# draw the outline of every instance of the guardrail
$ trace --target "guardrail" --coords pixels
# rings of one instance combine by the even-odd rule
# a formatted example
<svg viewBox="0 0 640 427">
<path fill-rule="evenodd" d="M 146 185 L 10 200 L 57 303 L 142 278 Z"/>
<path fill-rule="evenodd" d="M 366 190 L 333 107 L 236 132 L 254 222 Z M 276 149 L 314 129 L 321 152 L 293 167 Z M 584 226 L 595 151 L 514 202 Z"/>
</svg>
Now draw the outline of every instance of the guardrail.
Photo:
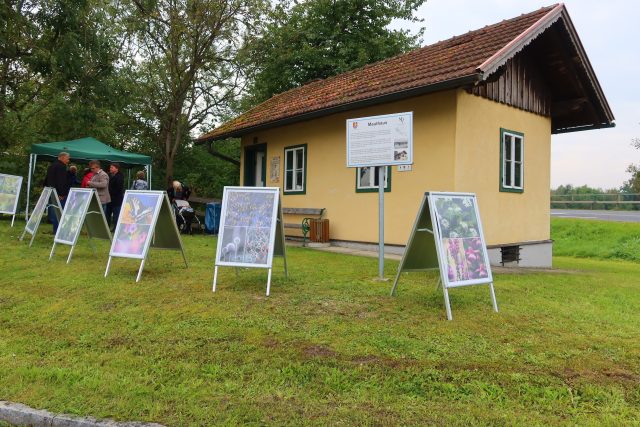
<svg viewBox="0 0 640 427">
<path fill-rule="evenodd" d="M 551 195 L 550 201 L 551 208 L 566 209 L 590 209 L 607 210 L 611 209 L 628 210 L 640 210 L 640 194 L 636 193 L 602 193 L 600 194 L 581 194 Z"/>
</svg>

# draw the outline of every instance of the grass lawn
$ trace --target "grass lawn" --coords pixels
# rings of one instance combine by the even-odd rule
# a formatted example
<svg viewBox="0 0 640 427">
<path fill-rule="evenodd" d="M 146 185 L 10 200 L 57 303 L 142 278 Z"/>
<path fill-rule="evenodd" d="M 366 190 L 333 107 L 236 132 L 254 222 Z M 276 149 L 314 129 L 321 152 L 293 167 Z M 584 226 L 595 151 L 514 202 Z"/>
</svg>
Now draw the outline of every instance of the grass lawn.
<svg viewBox="0 0 640 427">
<path fill-rule="evenodd" d="M 558 252 L 567 256 L 554 257 L 555 272 L 497 274 L 495 284 L 500 313 L 493 313 L 486 285 L 450 291 L 454 321 L 446 321 L 442 292 L 435 289 L 437 273 L 403 274 L 397 298 L 388 297 L 392 283 L 376 283 L 377 259 L 325 253 L 303 248 L 288 248 L 290 279 L 284 278 L 281 259 L 276 259 L 270 298 L 265 297 L 266 271 L 221 269 L 216 295 L 211 292 L 215 237 L 190 236 L 183 239 L 190 268 L 185 269 L 179 252 L 152 250 L 140 282 L 136 284 L 137 261 L 114 259 L 108 279 L 103 278 L 108 252 L 107 242 L 99 242 L 96 256 L 82 237 L 69 266 L 65 264 L 68 247 L 59 244 L 52 262 L 47 262 L 53 235 L 39 233 L 32 248 L 18 241 L 24 222 L 11 229 L 8 220 L 0 221 L 0 399 L 23 403 L 39 409 L 123 420 L 155 421 L 171 426 L 228 424 L 277 425 L 425 425 L 547 425 L 640 424 L 640 264 L 603 248 L 620 244 L 615 234 L 640 236 L 640 225 L 553 219 L 552 226 Z M 388 260 L 384 271 L 393 279 L 398 262 Z"/>
</svg>

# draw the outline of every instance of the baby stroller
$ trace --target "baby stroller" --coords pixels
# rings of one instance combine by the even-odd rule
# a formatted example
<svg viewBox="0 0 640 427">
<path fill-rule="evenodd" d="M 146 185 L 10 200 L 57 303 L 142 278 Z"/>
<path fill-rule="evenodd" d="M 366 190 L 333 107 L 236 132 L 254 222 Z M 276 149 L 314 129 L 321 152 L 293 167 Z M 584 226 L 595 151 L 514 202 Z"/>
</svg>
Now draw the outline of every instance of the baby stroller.
<svg viewBox="0 0 640 427">
<path fill-rule="evenodd" d="M 188 201 L 184 200 L 174 200 L 174 206 L 176 221 L 179 231 L 183 234 L 192 234 L 192 229 L 194 221 L 197 223 L 198 229 L 202 229 L 201 224 L 195 213 L 194 209 L 190 205 Z"/>
</svg>

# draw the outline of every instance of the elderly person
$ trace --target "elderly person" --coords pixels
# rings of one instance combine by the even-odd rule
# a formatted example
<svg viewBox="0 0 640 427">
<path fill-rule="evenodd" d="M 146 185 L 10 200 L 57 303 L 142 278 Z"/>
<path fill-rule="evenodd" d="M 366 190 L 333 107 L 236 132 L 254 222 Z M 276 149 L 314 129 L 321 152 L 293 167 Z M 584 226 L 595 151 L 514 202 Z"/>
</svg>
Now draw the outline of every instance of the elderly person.
<svg viewBox="0 0 640 427">
<path fill-rule="evenodd" d="M 45 182 L 45 186 L 55 188 L 62 207 L 64 206 L 70 187 L 68 180 L 67 167 L 70 160 L 70 155 L 66 152 L 60 152 L 56 160 L 48 167 Z M 52 206 L 49 206 L 47 214 L 49 221 L 53 227 L 53 233 L 56 233 L 58 226 L 58 216 L 55 211 L 56 207 Z"/>
<path fill-rule="evenodd" d="M 89 161 L 89 167 L 93 175 L 88 183 L 88 188 L 95 188 L 97 192 L 102 207 L 104 213 L 107 209 L 107 205 L 111 200 L 109 192 L 109 177 L 107 173 L 101 169 L 101 165 L 99 161 L 95 160 Z"/>
</svg>

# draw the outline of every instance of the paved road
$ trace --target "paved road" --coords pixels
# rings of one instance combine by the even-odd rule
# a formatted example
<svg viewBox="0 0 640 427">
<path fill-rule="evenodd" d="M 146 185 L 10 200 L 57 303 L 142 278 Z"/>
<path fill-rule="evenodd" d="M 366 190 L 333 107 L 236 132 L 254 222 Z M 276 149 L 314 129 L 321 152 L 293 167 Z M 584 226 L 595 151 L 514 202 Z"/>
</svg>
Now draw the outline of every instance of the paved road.
<svg viewBox="0 0 640 427">
<path fill-rule="evenodd" d="M 640 222 L 640 211 L 628 211 L 594 210 L 584 210 L 562 209 L 551 209 L 551 216 L 556 217 L 603 220 L 607 221 L 630 222 Z"/>
</svg>

